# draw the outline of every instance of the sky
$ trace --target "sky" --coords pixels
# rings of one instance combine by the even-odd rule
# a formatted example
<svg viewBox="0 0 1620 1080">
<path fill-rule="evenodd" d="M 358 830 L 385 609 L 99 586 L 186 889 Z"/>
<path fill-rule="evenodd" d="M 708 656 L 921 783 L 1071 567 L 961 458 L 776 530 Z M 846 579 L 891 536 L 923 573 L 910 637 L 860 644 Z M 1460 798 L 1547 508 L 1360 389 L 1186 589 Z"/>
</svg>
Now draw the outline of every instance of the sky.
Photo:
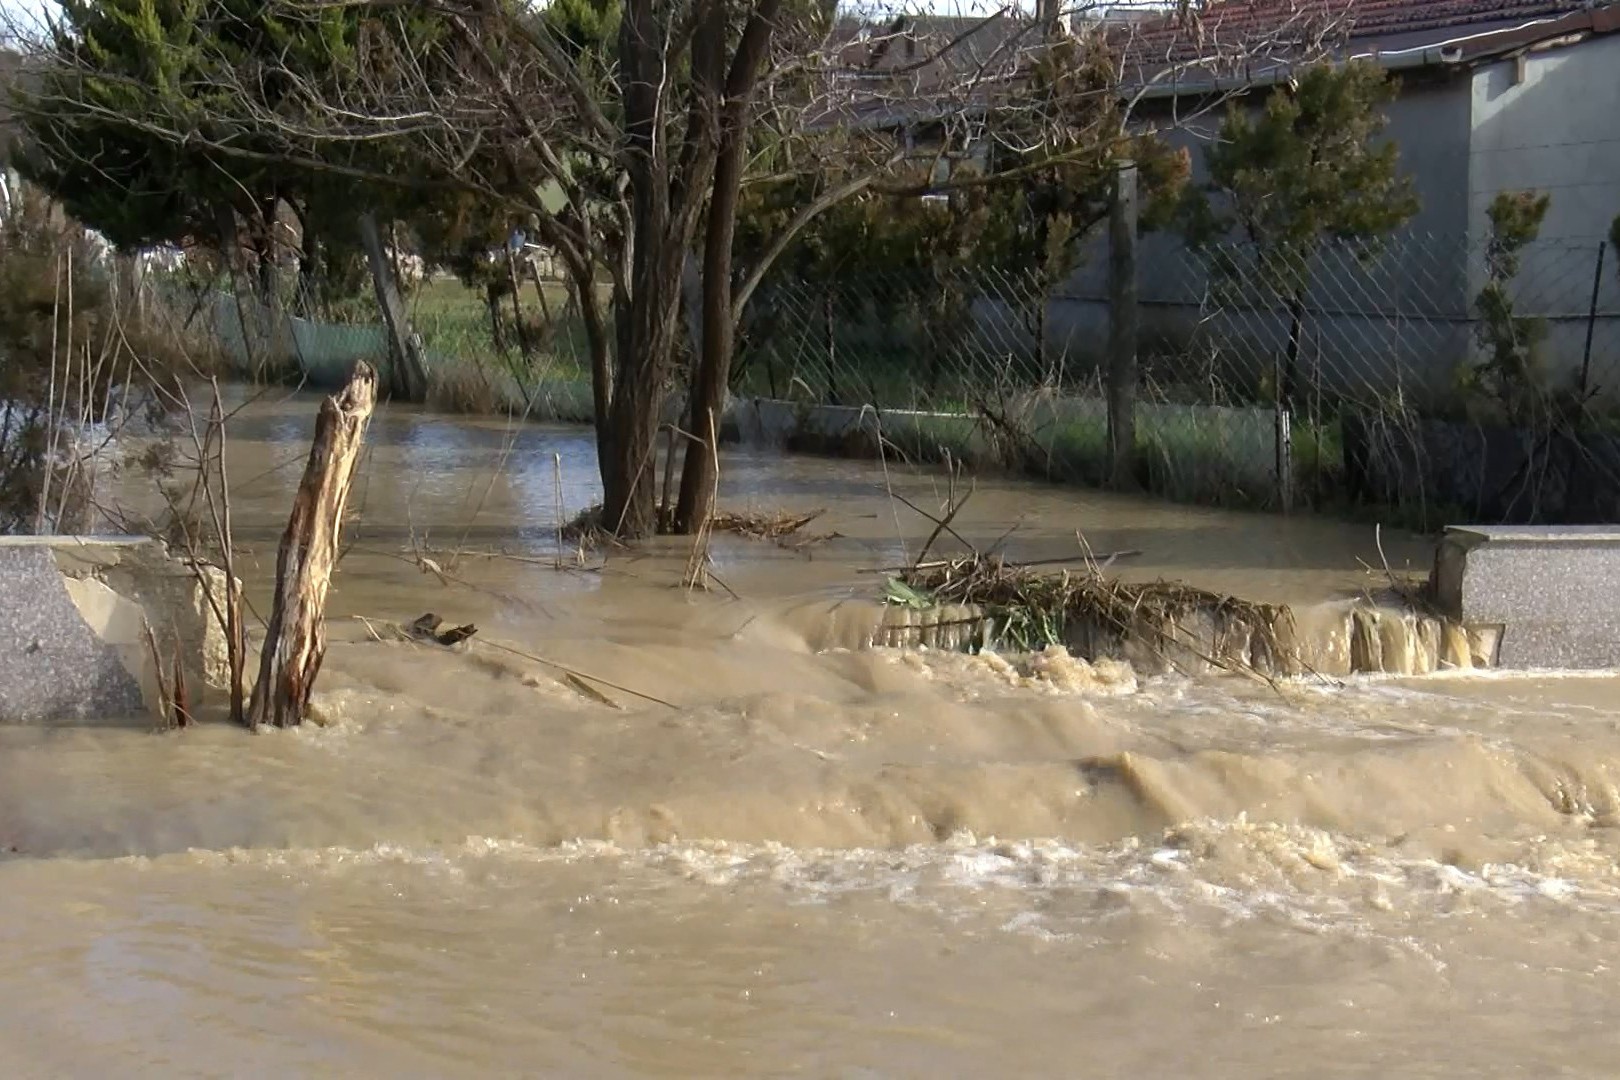
<svg viewBox="0 0 1620 1080">
<path fill-rule="evenodd" d="M 53 12 L 57 10 L 54 0 L 0 0 L 0 22 L 6 29 L 17 28 L 26 29 L 43 25 L 43 16 L 48 12 Z"/>
</svg>

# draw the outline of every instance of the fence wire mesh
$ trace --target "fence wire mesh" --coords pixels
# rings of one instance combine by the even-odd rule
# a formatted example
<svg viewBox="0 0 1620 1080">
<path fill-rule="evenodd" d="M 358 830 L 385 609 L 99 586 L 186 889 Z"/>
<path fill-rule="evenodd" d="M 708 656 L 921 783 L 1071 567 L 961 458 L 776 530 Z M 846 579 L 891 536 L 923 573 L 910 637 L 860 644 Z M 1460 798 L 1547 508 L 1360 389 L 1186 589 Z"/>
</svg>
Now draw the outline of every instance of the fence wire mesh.
<svg viewBox="0 0 1620 1080">
<path fill-rule="evenodd" d="M 1620 265 L 1598 239 L 1537 241 L 1518 251 L 1516 272 L 1506 276 L 1485 245 L 1436 236 L 1411 235 L 1377 242 L 1336 242 L 1307 252 L 1228 242 L 1192 252 L 1161 236 L 1141 242 L 1134 405 L 1136 480 L 1150 491 L 1197 501 L 1258 506 L 1395 507 L 1413 524 L 1435 525 L 1450 517 L 1498 521 L 1608 521 L 1620 514 Z M 1058 478 L 1097 482 L 1108 476 L 1109 303 L 1105 259 L 1096 259 L 1054 288 L 1025 273 L 913 274 L 774 282 L 750 305 L 733 385 L 736 393 L 880 412 L 889 441 L 923 455 L 998 456 L 1006 463 Z"/>
<path fill-rule="evenodd" d="M 438 407 L 470 412 L 506 412 L 543 420 L 589 422 L 593 419 L 587 349 L 577 300 L 562 283 L 539 279 L 524 284 L 515 301 L 510 290 L 492 295 L 440 276 L 413 283 L 401 297 L 409 330 L 418 340 L 427 371 L 429 402 Z M 192 319 L 211 333 L 237 368 L 258 378 L 285 377 L 316 387 L 340 386 L 359 359 L 387 372 L 393 361 L 389 332 L 373 297 L 363 294 L 334 301 L 294 287 L 273 306 L 219 282 L 202 295 Z"/>
<path fill-rule="evenodd" d="M 1375 508 L 1385 519 L 1429 527 L 1448 521 L 1620 521 L 1620 258 L 1598 239 L 1542 240 L 1519 249 L 1510 275 L 1484 243 L 1411 234 L 1377 242 L 1337 242 L 1303 253 L 1228 242 L 1193 251 L 1162 235 L 1141 239 L 1135 376 L 1130 383 L 1135 482 L 1151 493 L 1198 502 L 1265 507 Z M 745 311 L 732 376 L 733 397 L 787 402 L 797 447 L 837 451 L 842 440 L 871 438 L 865 417 L 876 417 L 890 446 L 913 457 L 999 464 L 1055 479 L 1101 484 L 1110 478 L 1110 296 L 1105 252 L 1057 285 L 1020 272 L 848 274 L 829 280 L 768 279 Z M 576 299 L 559 283 L 537 280 L 493 297 L 432 278 L 407 293 L 407 312 L 428 361 L 430 401 L 445 407 L 586 422 L 592 419 L 588 357 Z M 388 334 L 368 297 L 337 305 L 295 293 L 272 309 L 218 288 L 201 293 L 192 314 L 241 366 L 281 366 L 319 386 L 340 382 L 356 359 L 389 363 Z"/>
</svg>

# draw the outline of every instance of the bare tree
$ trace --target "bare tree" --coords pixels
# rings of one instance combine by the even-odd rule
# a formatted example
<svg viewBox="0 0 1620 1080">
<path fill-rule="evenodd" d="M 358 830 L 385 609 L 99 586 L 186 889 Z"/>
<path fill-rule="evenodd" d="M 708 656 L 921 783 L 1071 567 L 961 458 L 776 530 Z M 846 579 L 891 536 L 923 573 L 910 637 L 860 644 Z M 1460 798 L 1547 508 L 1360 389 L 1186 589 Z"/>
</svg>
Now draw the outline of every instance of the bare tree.
<svg viewBox="0 0 1620 1080">
<path fill-rule="evenodd" d="M 963 19 L 841 16 L 823 0 L 623 0 L 613 42 L 580 42 L 544 6 L 523 0 L 277 0 L 245 17 L 220 0 L 200 24 L 228 28 L 270 19 L 294 45 L 242 54 L 239 34 L 203 35 L 200 51 L 215 108 L 205 113 L 161 95 L 71 97 L 70 81 L 45 84 L 23 108 L 85 118 L 244 164 L 352 182 L 360 193 L 479 199 L 534 224 L 539 239 L 556 254 L 574 289 L 589 348 L 606 527 L 625 537 L 655 530 L 656 438 L 681 341 L 681 276 L 688 259 L 701 257 L 701 294 L 680 505 L 670 517 L 681 531 L 698 530 L 715 494 L 718 432 L 736 328 L 747 301 L 796 234 L 828 207 L 866 191 L 917 195 L 1016 180 L 1018 175 L 942 167 L 1013 131 L 1032 161 L 1103 155 L 1132 137 L 1133 108 L 1157 86 L 1192 75 L 1209 81 L 1206 104 L 1234 86 L 1219 76 L 1320 52 L 1341 0 L 1279 8 L 1262 24 L 1228 28 L 1214 4 L 1184 0 L 1171 7 L 1129 2 L 1043 3 L 1034 18 L 1011 6 Z M 795 175 L 811 177 L 811 194 L 759 258 L 740 270 L 733 263 L 736 211 L 744 184 Z M 1030 94 L 1030 72 L 1059 39 L 1083 41 L 1111 57 L 1096 78 L 1070 83 L 1062 101 Z M 47 60 L 72 69 L 89 61 L 56 42 Z"/>
</svg>

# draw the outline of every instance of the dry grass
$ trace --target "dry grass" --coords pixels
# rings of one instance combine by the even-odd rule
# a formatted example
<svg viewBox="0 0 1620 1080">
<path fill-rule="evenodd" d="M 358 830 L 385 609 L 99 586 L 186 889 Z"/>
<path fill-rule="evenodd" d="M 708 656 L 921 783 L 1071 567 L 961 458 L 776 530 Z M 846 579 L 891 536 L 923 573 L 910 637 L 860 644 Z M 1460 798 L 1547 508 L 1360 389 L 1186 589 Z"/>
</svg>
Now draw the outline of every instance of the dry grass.
<svg viewBox="0 0 1620 1080">
<path fill-rule="evenodd" d="M 459 362 L 447 364 L 434 365 L 430 372 L 427 398 L 430 407 L 445 412 L 478 415 L 496 415 L 506 411 L 498 391 L 481 365 L 475 362 Z"/>
<path fill-rule="evenodd" d="M 603 526 L 603 507 L 599 504 L 594 504 L 583 509 L 562 525 L 560 535 L 563 540 L 573 542 L 582 550 L 593 549 L 604 544 L 618 545 L 619 543 L 610 530 Z"/>
<path fill-rule="evenodd" d="M 1271 679 L 1260 667 L 1274 669 L 1283 664 L 1289 652 L 1282 634 L 1290 619 L 1286 608 L 1242 600 L 1175 582 L 1127 583 L 1105 576 L 1094 563 L 1078 571 L 1043 572 L 993 556 L 973 555 L 932 563 L 889 580 L 889 602 L 924 607 L 939 604 L 973 605 L 987 613 L 986 638 L 1018 651 L 1037 651 L 1051 645 L 1108 639 L 1136 642 L 1153 651 L 1171 667 L 1178 667 L 1177 654 L 1188 654 L 1217 668 Z M 1225 646 L 1245 642 L 1242 649 Z"/>
</svg>

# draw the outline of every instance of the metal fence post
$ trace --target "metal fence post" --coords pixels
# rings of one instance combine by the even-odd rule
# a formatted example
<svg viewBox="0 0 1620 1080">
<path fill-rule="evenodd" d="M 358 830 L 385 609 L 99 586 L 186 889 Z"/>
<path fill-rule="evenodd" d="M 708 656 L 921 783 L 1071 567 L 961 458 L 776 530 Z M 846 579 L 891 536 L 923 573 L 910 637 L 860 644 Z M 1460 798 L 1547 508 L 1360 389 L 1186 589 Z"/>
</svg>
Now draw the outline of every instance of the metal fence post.
<svg viewBox="0 0 1620 1080">
<path fill-rule="evenodd" d="M 1135 486 L 1135 402 L 1138 377 L 1137 348 L 1138 326 L 1137 235 L 1138 213 L 1137 171 L 1134 162 L 1122 161 L 1117 166 L 1109 222 L 1109 358 L 1107 388 L 1108 440 L 1111 484 L 1117 488 Z"/>
<path fill-rule="evenodd" d="M 822 300 L 824 358 L 826 366 L 826 395 L 825 404 L 840 404 L 836 378 L 837 344 L 835 331 L 833 286 L 830 282 L 825 285 Z"/>
<path fill-rule="evenodd" d="M 1585 337 L 1579 387 L 1583 401 L 1589 392 L 1589 378 L 1596 318 L 1600 294 L 1607 242 L 1599 242 L 1590 300 L 1588 319 Z"/>
<path fill-rule="evenodd" d="M 1285 514 L 1291 512 L 1293 488 L 1291 410 L 1279 400 L 1275 415 L 1275 443 L 1276 479 L 1281 510 Z"/>
</svg>

